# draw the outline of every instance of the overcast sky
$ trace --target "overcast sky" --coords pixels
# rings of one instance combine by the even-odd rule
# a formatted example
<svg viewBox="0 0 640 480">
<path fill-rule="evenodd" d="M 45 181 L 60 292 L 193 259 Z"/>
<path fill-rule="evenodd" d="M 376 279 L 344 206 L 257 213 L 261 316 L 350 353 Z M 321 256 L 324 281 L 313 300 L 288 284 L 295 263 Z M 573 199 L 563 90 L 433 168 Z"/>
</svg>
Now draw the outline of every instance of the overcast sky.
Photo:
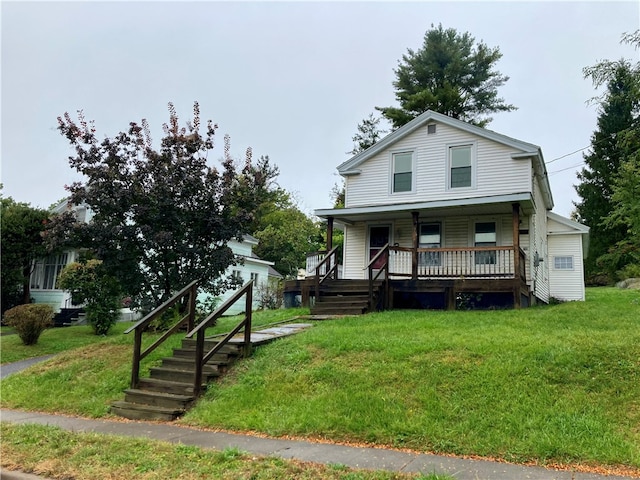
<svg viewBox="0 0 640 480">
<path fill-rule="evenodd" d="M 162 123 L 168 120 L 167 102 L 173 101 L 182 120 L 189 119 L 195 99 L 200 103 L 202 117 L 219 123 L 219 143 L 211 158 L 222 157 L 222 136 L 229 133 L 234 156 L 241 158 L 249 145 L 256 156 L 267 155 L 280 170 L 279 184 L 296 195 L 304 212 L 331 207 L 331 187 L 340 181 L 335 168 L 347 159 L 357 124 L 378 106 L 396 105 L 392 83 L 397 62 L 408 48 L 418 49 L 432 23 L 466 32 L 504 54 L 496 68 L 511 79 L 499 91 L 504 100 L 519 107 L 515 112 L 496 114 L 489 129 L 540 146 L 547 162 L 557 214 L 569 215 L 577 198 L 573 187 L 582 159 L 582 151 L 556 161 L 552 160 L 588 146 L 596 125 L 597 109 L 584 103 L 597 93 L 582 75 L 582 68 L 603 59 L 638 59 L 639 52 L 619 42 L 622 34 L 640 29 L 640 1 L 615 2 L 313 2 L 2 2 L 1 6 L 2 38 L 2 194 L 43 208 L 65 196 L 64 186 L 78 178 L 68 165 L 69 145 L 56 129 L 56 116 L 82 109 L 95 123 L 100 135 L 112 136 L 145 117 L 151 124 L 153 140 L 160 140 Z"/>
</svg>

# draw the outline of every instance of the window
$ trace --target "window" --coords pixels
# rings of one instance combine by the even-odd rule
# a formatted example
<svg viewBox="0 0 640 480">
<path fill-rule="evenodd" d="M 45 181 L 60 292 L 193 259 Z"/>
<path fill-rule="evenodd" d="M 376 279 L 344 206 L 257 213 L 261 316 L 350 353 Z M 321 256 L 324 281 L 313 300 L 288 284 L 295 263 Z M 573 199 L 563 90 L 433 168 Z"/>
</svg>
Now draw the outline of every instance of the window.
<svg viewBox="0 0 640 480">
<path fill-rule="evenodd" d="M 419 248 L 441 248 L 441 223 L 426 223 L 420 225 L 419 236 Z M 441 266 L 441 252 L 420 252 L 419 264 L 425 266 Z"/>
<path fill-rule="evenodd" d="M 56 289 L 57 278 L 61 271 L 66 265 L 68 261 L 68 253 L 64 253 L 57 255 L 52 255 L 44 259 L 37 261 L 31 277 L 31 288 L 38 289 L 44 289 L 49 290 Z"/>
<path fill-rule="evenodd" d="M 479 222 L 475 224 L 474 245 L 477 247 L 497 246 L 496 223 L 494 222 Z M 494 265 L 496 262 L 496 251 L 487 250 L 485 251 L 479 251 L 475 253 L 475 265 Z"/>
<path fill-rule="evenodd" d="M 235 281 L 242 283 L 244 282 L 244 280 L 243 278 L 240 270 L 233 270 L 232 272 L 232 276 Z"/>
<path fill-rule="evenodd" d="M 464 146 L 449 147 L 450 177 L 450 188 L 472 187 L 472 145 L 466 145 Z"/>
<path fill-rule="evenodd" d="M 427 134 L 435 134 L 436 132 L 436 124 L 428 124 L 427 127 Z"/>
<path fill-rule="evenodd" d="M 554 259 L 554 269 L 559 270 L 573 270 L 574 266 L 573 265 L 573 256 L 555 256 Z"/>
<path fill-rule="evenodd" d="M 259 274 L 255 272 L 252 272 L 251 275 L 251 280 L 255 281 L 254 282 L 254 285 L 257 285 L 258 281 Z"/>
<path fill-rule="evenodd" d="M 393 193 L 408 192 L 412 191 L 412 171 L 413 161 L 411 152 L 405 152 L 393 154 Z"/>
</svg>

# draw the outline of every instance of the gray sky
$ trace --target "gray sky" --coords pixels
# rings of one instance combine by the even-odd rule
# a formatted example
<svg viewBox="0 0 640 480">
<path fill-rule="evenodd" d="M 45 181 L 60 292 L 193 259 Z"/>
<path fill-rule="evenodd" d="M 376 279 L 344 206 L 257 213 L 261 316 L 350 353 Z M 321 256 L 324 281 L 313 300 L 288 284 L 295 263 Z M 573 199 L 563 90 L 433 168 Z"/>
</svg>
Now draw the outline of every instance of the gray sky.
<svg viewBox="0 0 640 480">
<path fill-rule="evenodd" d="M 129 121 L 149 120 L 156 143 L 162 136 L 161 124 L 168 120 L 167 102 L 173 101 L 182 120 L 190 118 L 194 99 L 200 103 L 202 120 L 211 119 L 220 125 L 218 146 L 209 157 L 217 161 L 222 155 L 222 136 L 230 134 L 233 155 L 241 158 L 249 145 L 255 156 L 266 155 L 280 168 L 279 184 L 296 195 L 304 212 L 331 207 L 331 187 L 340 181 L 334 168 L 347 159 L 357 124 L 378 106 L 396 105 L 392 83 L 397 62 L 408 48 L 418 49 L 432 23 L 467 32 L 491 47 L 499 46 L 503 56 L 496 68 L 511 79 L 500 90 L 501 97 L 520 108 L 514 112 L 496 114 L 489 129 L 540 146 L 547 162 L 587 146 L 596 127 L 597 109 L 584 103 L 598 92 L 582 76 L 582 68 L 603 59 L 628 58 L 637 61 L 639 52 L 619 43 L 622 34 L 640 29 L 640 2 L 353 2 L 64 2 L 2 2 L 2 171 L 3 195 L 44 208 L 65 196 L 64 186 L 78 178 L 67 162 L 71 147 L 56 130 L 56 116 L 83 109 L 88 120 L 95 120 L 99 135 L 112 136 L 127 128 Z M 569 215 L 577 198 L 573 186 L 583 157 L 580 152 L 548 164 L 557 214 Z"/>
</svg>

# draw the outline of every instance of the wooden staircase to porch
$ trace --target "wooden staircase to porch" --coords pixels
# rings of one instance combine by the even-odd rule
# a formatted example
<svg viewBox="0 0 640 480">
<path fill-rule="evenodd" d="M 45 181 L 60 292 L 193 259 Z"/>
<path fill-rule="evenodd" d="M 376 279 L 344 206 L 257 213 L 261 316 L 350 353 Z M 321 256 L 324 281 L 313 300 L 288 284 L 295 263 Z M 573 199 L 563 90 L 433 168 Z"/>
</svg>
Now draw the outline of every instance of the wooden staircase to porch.
<svg viewBox="0 0 640 480">
<path fill-rule="evenodd" d="M 331 279 L 322 283 L 319 288 L 319 295 L 316 296 L 314 305 L 311 309 L 311 315 L 360 315 L 377 309 L 376 305 L 370 306 L 369 291 L 369 280 L 359 280 Z M 373 283 L 374 293 L 374 304 L 378 300 L 382 281 L 378 280 Z"/>
<path fill-rule="evenodd" d="M 125 400 L 112 403 L 111 412 L 129 419 L 162 420 L 173 420 L 181 415 L 194 404 L 209 382 L 221 376 L 241 356 L 248 356 L 254 347 L 297 332 L 311 325 L 307 324 L 280 322 L 277 326 L 263 327 L 258 331 L 252 331 L 252 296 L 253 280 L 251 280 L 195 327 L 195 301 L 197 293 L 197 283 L 193 282 L 129 329 L 125 333 L 135 332 L 130 388 L 125 391 Z M 149 369 L 150 375 L 146 378 L 140 378 L 140 365 L 142 360 L 169 338 L 186 328 L 187 332 L 179 348 L 173 348 L 173 356 L 162 359 L 160 366 L 154 366 Z M 244 296 L 246 301 L 244 317 L 229 333 L 206 338 L 206 329 L 216 324 L 217 319 Z M 172 310 L 182 310 L 184 315 L 158 339 L 144 349 L 142 338 L 150 322 Z"/>
</svg>

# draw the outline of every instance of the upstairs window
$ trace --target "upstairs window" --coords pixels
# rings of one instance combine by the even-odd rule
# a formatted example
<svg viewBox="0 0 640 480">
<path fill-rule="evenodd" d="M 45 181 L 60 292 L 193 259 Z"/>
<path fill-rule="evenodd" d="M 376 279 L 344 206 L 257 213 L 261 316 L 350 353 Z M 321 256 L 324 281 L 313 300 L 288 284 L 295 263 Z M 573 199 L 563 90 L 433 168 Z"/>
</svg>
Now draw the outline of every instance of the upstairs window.
<svg viewBox="0 0 640 480">
<path fill-rule="evenodd" d="M 465 145 L 463 146 L 449 147 L 450 182 L 449 186 L 451 189 L 456 188 L 472 187 L 472 145 Z"/>
<path fill-rule="evenodd" d="M 412 191 L 412 181 L 413 159 L 412 152 L 393 153 L 393 179 L 392 192 L 395 193 L 408 192 Z"/>
</svg>

